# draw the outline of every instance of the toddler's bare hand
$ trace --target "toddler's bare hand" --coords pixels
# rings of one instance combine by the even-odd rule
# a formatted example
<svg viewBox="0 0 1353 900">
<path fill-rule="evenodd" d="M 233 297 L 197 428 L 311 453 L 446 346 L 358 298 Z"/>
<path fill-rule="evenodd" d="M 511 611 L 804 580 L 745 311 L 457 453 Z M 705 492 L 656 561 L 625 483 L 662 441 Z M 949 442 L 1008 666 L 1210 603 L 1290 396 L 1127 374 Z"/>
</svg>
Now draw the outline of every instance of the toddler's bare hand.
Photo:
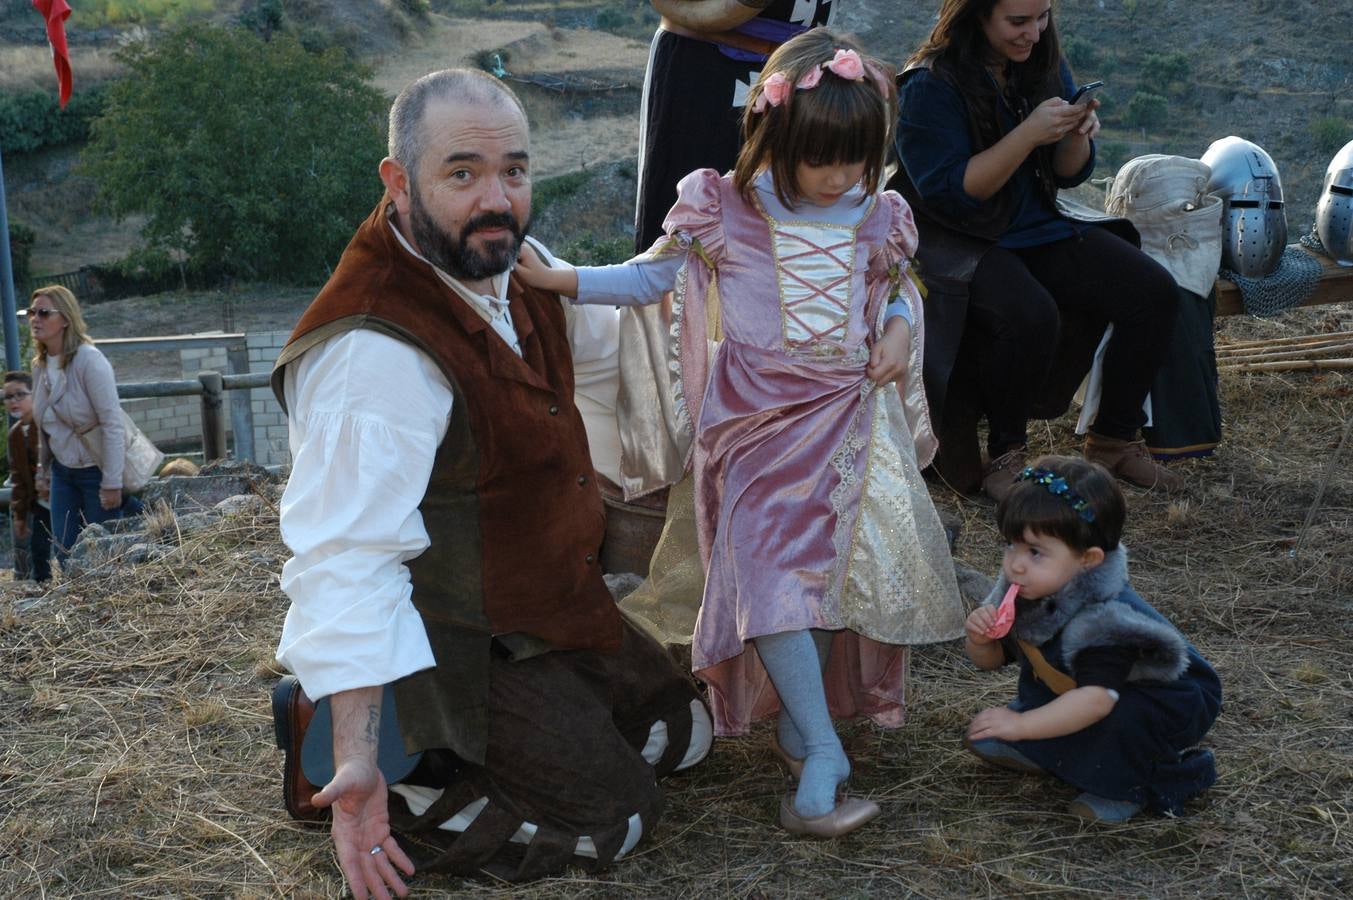
<svg viewBox="0 0 1353 900">
<path fill-rule="evenodd" d="M 967 637 L 973 644 L 982 645 L 991 643 L 993 639 L 988 637 L 986 633 L 995 620 L 995 608 L 987 605 L 982 605 L 973 610 L 969 615 L 965 623 L 965 632 Z"/>
<path fill-rule="evenodd" d="M 1022 732 L 1022 714 L 1005 707 L 994 707 L 982 711 L 975 716 L 968 729 L 968 738 L 975 741 L 990 738 L 1012 741 L 1025 739 Z"/>
</svg>

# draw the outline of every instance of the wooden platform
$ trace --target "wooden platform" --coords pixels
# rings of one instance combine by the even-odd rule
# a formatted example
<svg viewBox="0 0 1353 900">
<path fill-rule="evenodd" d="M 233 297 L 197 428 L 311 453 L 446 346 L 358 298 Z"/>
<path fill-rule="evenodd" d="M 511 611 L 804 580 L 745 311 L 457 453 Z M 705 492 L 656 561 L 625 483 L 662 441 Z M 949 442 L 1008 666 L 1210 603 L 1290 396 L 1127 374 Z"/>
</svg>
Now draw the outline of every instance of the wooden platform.
<svg viewBox="0 0 1353 900">
<path fill-rule="evenodd" d="M 1294 246 L 1314 256 L 1321 262 L 1322 270 L 1320 281 L 1311 297 L 1302 306 L 1312 306 L 1353 301 L 1353 267 L 1341 267 L 1328 257 L 1313 253 L 1300 245 Z M 1216 316 L 1238 315 L 1246 313 L 1239 289 L 1233 282 L 1219 278 L 1216 283 L 1217 295 Z"/>
</svg>

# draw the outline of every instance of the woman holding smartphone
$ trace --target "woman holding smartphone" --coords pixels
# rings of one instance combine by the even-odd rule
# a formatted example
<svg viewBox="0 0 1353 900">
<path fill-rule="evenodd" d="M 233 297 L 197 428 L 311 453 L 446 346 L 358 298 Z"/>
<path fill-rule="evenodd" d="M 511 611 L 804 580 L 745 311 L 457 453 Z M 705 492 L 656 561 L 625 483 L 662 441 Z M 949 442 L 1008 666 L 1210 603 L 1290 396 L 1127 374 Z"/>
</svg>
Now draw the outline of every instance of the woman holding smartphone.
<svg viewBox="0 0 1353 900">
<path fill-rule="evenodd" d="M 927 300 L 926 379 L 932 414 L 950 424 L 969 406 L 987 418 L 989 460 L 982 472 L 982 488 L 996 500 L 1009 491 L 1026 462 L 1028 421 L 1050 376 L 1066 317 L 1086 323 L 1096 339 L 1107 322 L 1115 326 L 1106 351 L 1099 409 L 1086 442 L 1085 455 L 1137 486 L 1175 489 L 1183 479 L 1153 461 L 1138 433 L 1146 421 L 1142 405 L 1167 348 L 1176 310 L 1176 287 L 1170 275 L 1089 209 L 1072 215 L 1056 193 L 1084 182 L 1094 169 L 1098 103 L 1091 90 L 1078 98 L 1071 70 L 1061 53 L 1050 0 L 944 0 L 933 32 L 909 59 L 901 80 L 897 150 L 901 165 L 895 183 L 914 208 L 920 232 L 920 273 L 933 294 Z M 1090 360 L 1087 355 L 1071 363 L 1082 375 Z"/>
</svg>

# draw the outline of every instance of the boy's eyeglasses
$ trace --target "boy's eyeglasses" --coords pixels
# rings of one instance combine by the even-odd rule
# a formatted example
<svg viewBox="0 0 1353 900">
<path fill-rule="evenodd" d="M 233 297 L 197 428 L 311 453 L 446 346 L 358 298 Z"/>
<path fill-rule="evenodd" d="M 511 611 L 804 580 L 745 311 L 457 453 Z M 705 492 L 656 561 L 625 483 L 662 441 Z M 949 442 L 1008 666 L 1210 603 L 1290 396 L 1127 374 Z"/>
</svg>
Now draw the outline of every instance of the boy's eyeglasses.
<svg viewBox="0 0 1353 900">
<path fill-rule="evenodd" d="M 5 393 L 2 395 L 4 402 L 9 402 L 16 401 L 25 397 L 30 396 L 32 392 L 27 390 L 9 393 Z"/>
<path fill-rule="evenodd" d="M 31 307 L 26 311 L 30 317 L 37 317 L 45 319 L 55 315 L 59 314 L 59 311 L 52 307 L 45 308 Z"/>
</svg>

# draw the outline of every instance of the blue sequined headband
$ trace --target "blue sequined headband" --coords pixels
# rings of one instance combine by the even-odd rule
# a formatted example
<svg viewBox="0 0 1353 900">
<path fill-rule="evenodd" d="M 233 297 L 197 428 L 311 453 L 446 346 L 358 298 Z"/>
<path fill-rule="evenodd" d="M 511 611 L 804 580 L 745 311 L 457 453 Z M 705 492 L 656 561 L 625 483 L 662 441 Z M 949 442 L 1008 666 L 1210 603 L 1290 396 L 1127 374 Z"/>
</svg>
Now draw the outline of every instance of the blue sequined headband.
<svg viewBox="0 0 1353 900">
<path fill-rule="evenodd" d="M 1062 499 L 1070 505 L 1085 522 L 1093 523 L 1095 519 L 1095 512 L 1088 502 L 1071 488 L 1065 478 L 1048 469 L 1027 467 L 1020 473 L 1018 481 L 1029 480 L 1041 485 L 1050 493 Z"/>
</svg>

